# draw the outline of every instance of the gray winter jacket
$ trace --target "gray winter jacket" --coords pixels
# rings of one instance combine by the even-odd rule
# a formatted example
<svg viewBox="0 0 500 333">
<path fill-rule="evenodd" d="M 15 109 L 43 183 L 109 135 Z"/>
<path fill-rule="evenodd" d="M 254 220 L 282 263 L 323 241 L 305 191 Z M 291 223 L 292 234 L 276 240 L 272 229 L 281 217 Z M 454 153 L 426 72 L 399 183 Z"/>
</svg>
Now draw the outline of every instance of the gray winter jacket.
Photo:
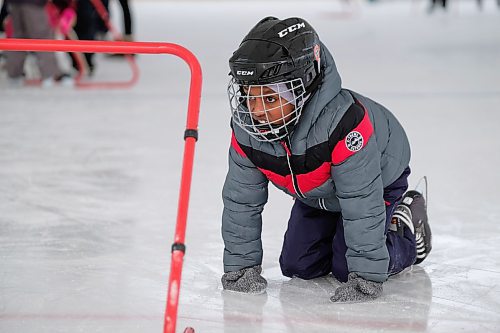
<svg viewBox="0 0 500 333">
<path fill-rule="evenodd" d="M 222 219 L 222 235 L 225 243 L 224 256 L 224 271 L 228 272 L 261 264 L 263 256 L 261 238 L 262 219 L 261 214 L 268 197 L 267 185 L 269 181 L 288 194 L 310 206 L 342 214 L 347 250 L 346 256 L 349 272 L 354 272 L 368 280 L 383 282 L 387 279 L 389 257 L 384 235 L 386 215 L 383 190 L 400 176 L 410 161 L 410 148 L 406 134 L 397 119 L 383 106 L 357 93 L 341 88 L 341 79 L 335 65 L 333 58 L 324 45 L 322 45 L 323 82 L 305 105 L 299 122 L 285 142 L 263 142 L 255 140 L 233 123 L 233 136 L 229 154 L 229 169 L 223 189 L 224 209 Z"/>
</svg>

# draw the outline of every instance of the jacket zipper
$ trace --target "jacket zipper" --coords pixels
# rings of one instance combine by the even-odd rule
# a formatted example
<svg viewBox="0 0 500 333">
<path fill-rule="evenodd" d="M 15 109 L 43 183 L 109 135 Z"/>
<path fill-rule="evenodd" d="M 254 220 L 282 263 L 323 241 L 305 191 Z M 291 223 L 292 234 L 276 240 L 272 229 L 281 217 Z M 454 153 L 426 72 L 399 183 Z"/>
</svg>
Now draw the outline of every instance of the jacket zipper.
<svg viewBox="0 0 500 333">
<path fill-rule="evenodd" d="M 305 196 L 301 191 L 298 185 L 297 177 L 293 171 L 293 170 L 290 159 L 291 155 L 290 144 L 288 143 L 285 140 L 281 142 L 286 152 L 287 161 L 292 178 L 292 181 L 293 187 L 295 191 L 300 198 L 305 198 Z"/>
</svg>

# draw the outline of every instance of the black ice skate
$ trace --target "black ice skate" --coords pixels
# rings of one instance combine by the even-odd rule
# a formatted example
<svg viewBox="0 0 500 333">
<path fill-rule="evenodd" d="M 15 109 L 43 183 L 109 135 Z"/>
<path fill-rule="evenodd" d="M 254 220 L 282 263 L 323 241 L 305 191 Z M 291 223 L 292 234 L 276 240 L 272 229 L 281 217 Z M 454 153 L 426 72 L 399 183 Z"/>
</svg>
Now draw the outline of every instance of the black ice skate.
<svg viewBox="0 0 500 333">
<path fill-rule="evenodd" d="M 431 238 L 431 230 L 428 221 L 426 202 L 423 195 L 419 192 L 415 190 L 409 190 L 403 197 L 402 201 L 396 208 L 391 221 L 398 226 L 397 229 L 402 232 L 404 226 L 408 227 L 415 236 L 416 240 L 416 245 L 417 255 L 415 264 L 421 263 L 428 255 L 432 249 Z"/>
</svg>

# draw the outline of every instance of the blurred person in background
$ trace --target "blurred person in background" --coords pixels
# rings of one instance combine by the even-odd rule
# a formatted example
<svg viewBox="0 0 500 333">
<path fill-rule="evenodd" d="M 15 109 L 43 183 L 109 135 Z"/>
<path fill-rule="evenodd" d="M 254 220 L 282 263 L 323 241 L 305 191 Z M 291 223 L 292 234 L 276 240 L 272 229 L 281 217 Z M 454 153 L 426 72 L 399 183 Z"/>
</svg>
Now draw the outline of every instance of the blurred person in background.
<svg viewBox="0 0 500 333">
<path fill-rule="evenodd" d="M 4 21 L 8 14 L 7 10 L 7 6 L 5 1 L 3 1 L 1 6 L 0 13 L 0 39 L 5 32 L 4 23 Z M 0 70 L 4 69 L 3 68 L 3 64 L 4 54 L 2 50 L 0 50 Z"/>
<path fill-rule="evenodd" d="M 12 23 L 12 38 L 42 39 L 54 39 L 54 32 L 49 22 L 49 18 L 45 8 L 48 0 L 6 0 L 8 7 L 9 17 Z M 67 74 L 62 72 L 57 61 L 55 53 L 51 52 L 35 52 L 38 66 L 41 77 L 41 83 L 43 87 L 48 87 L 55 83 L 72 84 L 72 78 Z M 22 85 L 24 81 L 24 64 L 27 56 L 27 52 L 15 51 L 6 52 L 6 67 L 10 84 L 18 86 Z"/>
<path fill-rule="evenodd" d="M 98 15 L 96 10 L 94 6 L 90 0 L 76 0 L 76 23 L 74 27 L 74 32 L 76 33 L 76 37 L 80 40 L 95 40 L 98 27 L 97 26 L 97 21 Z M 95 70 L 94 53 L 84 53 L 84 57 L 86 62 L 85 67 L 87 67 L 89 76 L 93 75 Z M 79 70 L 77 61 L 72 56 L 72 64 L 75 69 Z"/>
<path fill-rule="evenodd" d="M 477 0 L 478 7 L 481 11 L 483 8 L 483 0 Z M 500 0 L 497 0 L 497 4 L 500 9 Z"/>
<path fill-rule="evenodd" d="M 122 31 L 121 40 L 126 41 L 134 41 L 133 34 L 132 16 L 128 0 L 118 0 L 122 11 L 123 27 Z M 108 32 L 107 24 L 103 21 L 101 17 L 98 17 L 97 23 L 98 29 L 98 39 L 104 40 L 109 39 L 105 36 Z M 111 14 L 109 8 L 109 0 L 101 0 L 104 6 L 108 12 L 108 18 Z"/>
<path fill-rule="evenodd" d="M 131 11 L 130 9 L 128 0 L 119 0 L 120 5 L 122 9 L 123 15 L 123 37 L 122 37 L 124 41 L 132 41 L 134 40 L 133 36 L 132 25 L 132 18 Z"/>
<path fill-rule="evenodd" d="M 443 10 L 446 10 L 447 6 L 447 0 L 431 0 L 430 6 L 429 7 L 428 12 L 431 13 L 440 5 Z"/>
<path fill-rule="evenodd" d="M 4 26 L 4 21 L 8 14 L 7 10 L 7 6 L 6 1 L 3 1 L 1 6 L 0 13 L 0 32 L 4 32 L 5 31 Z"/>
<path fill-rule="evenodd" d="M 99 40 L 107 40 L 109 39 L 107 35 L 108 33 L 108 28 L 106 23 L 99 14 L 99 12 L 97 12 L 96 21 L 96 39 Z M 106 11 L 108 15 L 108 19 L 110 17 L 109 8 L 109 0 L 99 0 L 102 4 Z"/>
</svg>

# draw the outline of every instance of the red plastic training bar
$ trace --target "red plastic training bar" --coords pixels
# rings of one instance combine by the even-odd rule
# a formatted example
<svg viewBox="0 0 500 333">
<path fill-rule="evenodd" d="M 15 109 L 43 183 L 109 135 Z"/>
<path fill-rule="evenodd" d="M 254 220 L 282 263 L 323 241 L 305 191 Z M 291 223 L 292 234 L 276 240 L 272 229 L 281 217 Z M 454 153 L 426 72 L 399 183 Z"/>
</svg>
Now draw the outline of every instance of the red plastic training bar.
<svg viewBox="0 0 500 333">
<path fill-rule="evenodd" d="M 189 66 L 191 73 L 191 77 L 186 128 L 184 136 L 185 142 L 176 227 L 174 241 L 172 246 L 171 265 L 166 308 L 164 319 L 164 333 L 175 333 L 182 267 L 185 247 L 184 243 L 193 165 L 195 144 L 197 140 L 199 112 L 202 86 L 202 73 L 200 64 L 196 57 L 187 49 L 179 45 L 170 43 L 138 42 L 81 41 L 65 40 L 10 39 L 0 39 L 0 50 L 17 51 L 60 52 L 107 53 L 134 54 L 171 54 L 182 58 Z M 186 331 L 192 332 L 192 328 L 186 328 Z"/>
</svg>

